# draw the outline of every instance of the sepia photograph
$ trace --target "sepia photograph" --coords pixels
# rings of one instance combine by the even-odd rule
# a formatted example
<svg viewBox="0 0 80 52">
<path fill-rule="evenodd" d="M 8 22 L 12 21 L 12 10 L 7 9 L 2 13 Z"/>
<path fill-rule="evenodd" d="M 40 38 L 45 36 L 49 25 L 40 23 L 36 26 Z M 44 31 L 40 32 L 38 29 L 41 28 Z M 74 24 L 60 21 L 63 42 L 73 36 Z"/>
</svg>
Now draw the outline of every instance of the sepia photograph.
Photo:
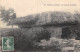
<svg viewBox="0 0 80 52">
<path fill-rule="evenodd" d="M 80 0 L 66 0 L 68 1 L 62 0 L 0 0 L 0 52 L 80 52 Z"/>
</svg>

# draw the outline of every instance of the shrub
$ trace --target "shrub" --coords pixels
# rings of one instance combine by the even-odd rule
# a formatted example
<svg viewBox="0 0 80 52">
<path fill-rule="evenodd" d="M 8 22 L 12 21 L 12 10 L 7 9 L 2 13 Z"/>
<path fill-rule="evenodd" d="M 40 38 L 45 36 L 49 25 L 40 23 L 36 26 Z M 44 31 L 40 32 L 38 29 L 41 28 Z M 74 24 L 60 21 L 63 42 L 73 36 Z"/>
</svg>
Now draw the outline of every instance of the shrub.
<svg viewBox="0 0 80 52">
<path fill-rule="evenodd" d="M 25 31 L 26 32 L 25 34 L 23 30 L 23 32 L 19 29 L 15 30 L 14 28 L 12 31 L 11 29 L 8 33 L 7 32 L 8 36 L 13 36 L 14 38 L 14 46 L 15 50 L 23 50 L 21 51 L 25 50 L 23 51 L 27 50 L 26 51 L 39 50 L 40 49 L 41 51 L 41 47 L 40 47 L 34 44 L 36 44 L 36 43 L 41 41 L 42 39 L 49 40 L 49 39 L 51 36 L 49 35 L 51 35 L 47 30 L 43 29 L 41 31 L 39 30 L 35 31 L 35 33 L 31 31 L 33 30 L 30 29 L 29 28 L 27 32 Z M 36 29 L 32 29 L 34 30 Z M 34 34 L 33 35 L 33 33 L 34 33 Z"/>
<path fill-rule="evenodd" d="M 14 38 L 14 46 L 15 50 L 27 50 L 28 51 L 32 49 L 33 48 L 33 44 L 34 44 L 32 40 L 27 37 L 27 36 L 22 33 L 20 29 L 15 30 L 15 29 L 11 30 L 6 34 L 9 36 L 13 36 Z"/>
<path fill-rule="evenodd" d="M 38 46 L 40 46 L 42 50 L 47 51 L 56 51 L 61 52 L 61 47 L 62 49 L 60 42 L 59 41 L 55 41 L 50 39 L 51 40 L 45 41 L 47 40 L 42 40 L 39 44 L 38 42 Z"/>
</svg>

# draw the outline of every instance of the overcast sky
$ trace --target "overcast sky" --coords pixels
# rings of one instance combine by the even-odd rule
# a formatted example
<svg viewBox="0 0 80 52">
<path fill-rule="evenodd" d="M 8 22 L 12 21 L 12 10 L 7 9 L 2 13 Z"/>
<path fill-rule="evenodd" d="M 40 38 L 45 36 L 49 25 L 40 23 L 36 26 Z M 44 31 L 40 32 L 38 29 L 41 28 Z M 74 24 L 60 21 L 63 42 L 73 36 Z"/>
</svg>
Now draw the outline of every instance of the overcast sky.
<svg viewBox="0 0 80 52">
<path fill-rule="evenodd" d="M 17 17 L 25 16 L 30 14 L 36 14 L 36 13 L 46 12 L 46 11 L 68 11 L 68 12 L 72 12 L 73 13 L 74 11 L 80 11 L 80 0 L 0 0 L 0 4 L 1 6 L 5 6 L 8 9 L 8 8 L 13 8 L 15 11 L 17 15 Z M 2 27 L 2 28 L 4 27 L 5 28 L 9 26 L 6 26 L 7 25 L 1 22 L 0 22 L 0 27 Z M 67 5 L 67 6 L 64 6 L 64 5 Z M 56 4 L 58 4 L 56 5 Z M 57 6 L 57 5 L 59 5 Z"/>
</svg>

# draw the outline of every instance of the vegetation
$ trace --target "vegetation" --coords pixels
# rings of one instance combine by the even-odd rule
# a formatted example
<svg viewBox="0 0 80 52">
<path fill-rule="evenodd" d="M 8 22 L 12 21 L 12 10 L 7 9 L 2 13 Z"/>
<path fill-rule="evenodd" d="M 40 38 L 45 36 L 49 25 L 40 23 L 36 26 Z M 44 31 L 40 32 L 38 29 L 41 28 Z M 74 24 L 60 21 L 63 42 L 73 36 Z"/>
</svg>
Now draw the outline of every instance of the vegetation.
<svg viewBox="0 0 80 52">
<path fill-rule="evenodd" d="M 0 17 L 4 23 L 7 23 L 7 26 L 11 21 L 12 20 L 16 18 L 16 14 L 12 8 L 6 9 L 4 8 L 6 7 L 0 7 Z M 12 27 L 13 29 L 13 24 Z"/>
<path fill-rule="evenodd" d="M 47 30 L 42 30 L 40 32 L 38 31 L 38 34 L 36 30 L 35 34 L 33 34 L 33 32 L 32 33 L 31 32 L 27 32 L 27 34 L 24 34 L 24 32 L 21 32 L 21 30 L 20 29 L 14 29 L 14 32 L 13 32 L 13 29 L 10 30 L 8 31 L 8 29 L 7 30 L 8 32 L 5 32 L 5 30 L 4 30 L 4 34 L 2 34 L 2 36 L 5 36 L 6 33 L 6 36 L 13 36 L 15 41 L 14 41 L 14 47 L 15 47 L 15 50 L 22 50 L 22 51 L 25 51 L 26 50 L 26 51 L 32 51 L 33 50 L 35 51 L 36 50 L 37 51 L 37 50 L 42 50 L 42 48 L 37 45 L 36 45 L 36 43 L 40 43 L 41 40 L 45 39 L 45 40 L 49 40 L 50 37 L 50 33 Z M 29 37 L 29 35 L 32 35 Z M 29 29 L 27 31 L 29 31 Z M 33 36 L 36 35 L 36 36 Z M 32 31 L 32 30 L 31 31 Z M 31 34 L 30 33 L 31 33 Z"/>
</svg>

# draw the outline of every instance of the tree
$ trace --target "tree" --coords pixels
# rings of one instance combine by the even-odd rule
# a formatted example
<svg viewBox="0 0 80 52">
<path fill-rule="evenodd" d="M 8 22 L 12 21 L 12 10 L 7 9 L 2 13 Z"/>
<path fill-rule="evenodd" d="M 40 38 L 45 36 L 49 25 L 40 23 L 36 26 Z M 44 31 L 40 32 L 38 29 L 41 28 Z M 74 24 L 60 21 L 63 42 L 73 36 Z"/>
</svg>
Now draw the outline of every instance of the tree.
<svg viewBox="0 0 80 52">
<path fill-rule="evenodd" d="M 5 7 L 0 7 L 0 17 L 2 22 L 3 20 L 3 22 L 8 24 L 9 22 L 10 24 L 10 21 L 16 18 L 16 13 L 13 12 L 15 11 L 11 8 L 10 8 L 6 10 Z M 12 27 L 13 29 L 13 24 Z"/>
</svg>

